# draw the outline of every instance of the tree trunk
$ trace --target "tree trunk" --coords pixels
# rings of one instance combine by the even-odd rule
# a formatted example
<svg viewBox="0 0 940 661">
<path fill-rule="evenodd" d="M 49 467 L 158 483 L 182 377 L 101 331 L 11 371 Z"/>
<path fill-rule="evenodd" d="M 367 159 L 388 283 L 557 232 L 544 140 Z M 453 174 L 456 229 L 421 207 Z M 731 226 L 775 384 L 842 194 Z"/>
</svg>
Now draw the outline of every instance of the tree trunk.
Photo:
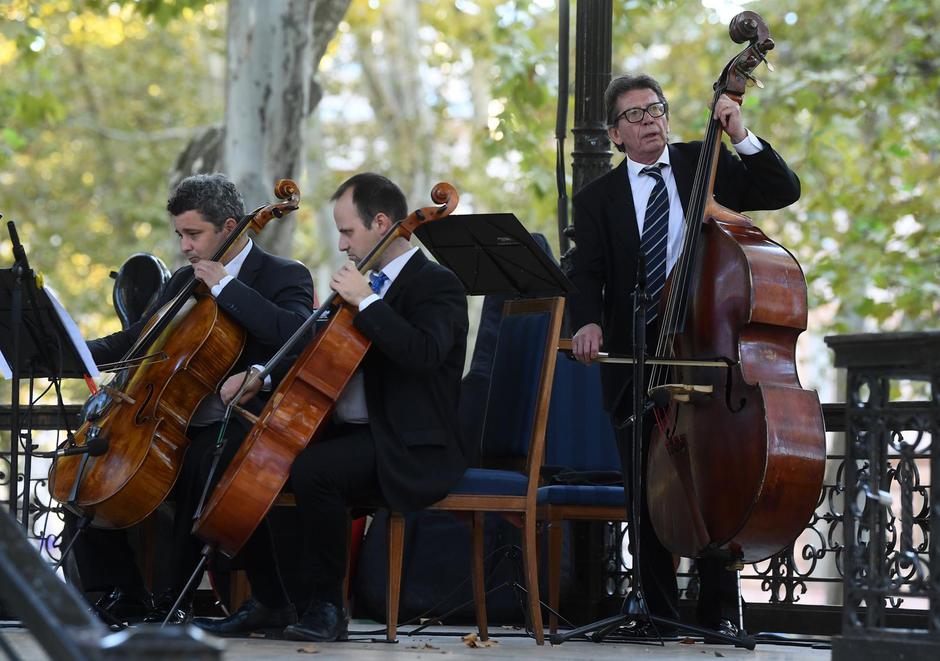
<svg viewBox="0 0 940 661">
<path fill-rule="evenodd" d="M 365 85 L 365 90 L 376 118 L 387 130 L 383 132 L 387 151 L 378 161 L 386 160 L 394 165 L 395 170 L 401 173 L 401 180 L 396 182 L 407 195 L 409 209 L 431 205 L 429 194 L 434 182 L 429 179 L 433 166 L 432 151 L 437 123 L 434 114 L 429 107 L 422 74 L 424 60 L 417 45 L 417 36 L 420 23 L 419 5 L 411 0 L 385 0 L 381 16 L 382 34 L 383 38 L 377 52 L 361 41 L 361 52 L 373 54 L 361 60 Z"/>
<path fill-rule="evenodd" d="M 229 0 L 228 7 L 226 93 L 225 124 L 220 128 L 211 128 L 187 147 L 177 163 L 175 180 L 196 172 L 223 171 L 234 181 L 244 197 L 247 211 L 273 201 L 273 186 L 278 179 L 289 178 L 299 181 L 303 197 L 304 136 L 306 120 L 321 98 L 320 88 L 315 79 L 316 70 L 329 42 L 348 8 L 349 0 Z M 291 256 L 295 216 L 290 215 L 266 228 L 259 240 L 270 252 Z"/>
</svg>

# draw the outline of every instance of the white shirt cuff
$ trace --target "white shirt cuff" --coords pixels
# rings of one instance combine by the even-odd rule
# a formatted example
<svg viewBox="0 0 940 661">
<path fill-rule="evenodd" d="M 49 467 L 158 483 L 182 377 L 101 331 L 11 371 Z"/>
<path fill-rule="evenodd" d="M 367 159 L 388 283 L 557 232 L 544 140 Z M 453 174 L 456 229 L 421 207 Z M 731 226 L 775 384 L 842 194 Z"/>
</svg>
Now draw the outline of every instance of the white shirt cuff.
<svg viewBox="0 0 940 661">
<path fill-rule="evenodd" d="M 752 155 L 758 153 L 763 150 L 763 146 L 757 137 L 748 129 L 747 130 L 746 137 L 738 143 L 734 143 L 733 146 L 739 155 Z"/>
<path fill-rule="evenodd" d="M 269 392 L 272 388 L 272 382 L 270 374 L 269 374 L 264 377 L 261 389 L 262 392 Z M 251 366 L 251 367 L 259 372 L 261 372 L 264 366 L 260 364 L 256 364 Z"/>
<path fill-rule="evenodd" d="M 358 308 L 360 312 L 366 309 L 370 305 L 381 298 L 377 294 L 373 293 L 368 296 L 359 303 Z"/>
<path fill-rule="evenodd" d="M 235 279 L 233 275 L 226 275 L 215 285 L 210 288 L 210 292 L 213 298 L 218 298 L 222 291 L 225 286 L 230 282 Z"/>
</svg>

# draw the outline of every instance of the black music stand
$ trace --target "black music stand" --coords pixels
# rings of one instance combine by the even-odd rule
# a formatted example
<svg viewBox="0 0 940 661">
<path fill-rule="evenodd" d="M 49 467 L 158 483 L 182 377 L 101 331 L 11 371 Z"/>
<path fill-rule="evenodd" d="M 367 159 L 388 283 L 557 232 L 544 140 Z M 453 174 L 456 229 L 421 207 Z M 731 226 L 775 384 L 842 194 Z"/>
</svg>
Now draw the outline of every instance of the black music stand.
<svg viewBox="0 0 940 661">
<path fill-rule="evenodd" d="M 19 447 L 22 440 L 25 453 L 24 484 L 29 485 L 31 467 L 32 441 L 28 428 L 24 439 L 20 413 L 19 390 L 24 373 L 30 382 L 30 399 L 33 391 L 32 383 L 35 378 L 46 378 L 53 382 L 64 425 L 66 420 L 59 382 L 64 378 L 82 378 L 86 375 L 97 375 L 97 369 L 85 347 L 79 347 L 77 331 L 65 312 L 46 289 L 37 284 L 35 273 L 29 266 L 23 246 L 19 242 L 13 222 L 8 224 L 16 259 L 12 268 L 0 270 L 0 351 L 8 364 L 12 383 L 11 412 L 11 487 L 9 501 L 10 512 L 15 520 L 17 510 L 16 477 L 18 473 Z M 29 489 L 25 488 L 23 494 L 22 517 L 21 523 L 24 530 L 28 527 L 28 508 Z"/>
<path fill-rule="evenodd" d="M 522 296 L 553 296 L 564 295 L 575 290 L 573 285 L 512 213 L 485 214 L 451 215 L 442 219 L 420 225 L 414 233 L 437 261 L 451 269 L 465 286 L 468 295 L 511 294 Z"/>
</svg>

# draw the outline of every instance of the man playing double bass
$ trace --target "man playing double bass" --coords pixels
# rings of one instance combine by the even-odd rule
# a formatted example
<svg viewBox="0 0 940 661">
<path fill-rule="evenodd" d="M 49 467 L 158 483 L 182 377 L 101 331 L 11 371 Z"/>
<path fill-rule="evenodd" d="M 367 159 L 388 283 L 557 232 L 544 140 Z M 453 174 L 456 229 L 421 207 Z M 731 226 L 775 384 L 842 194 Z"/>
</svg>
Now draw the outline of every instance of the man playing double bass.
<svg viewBox="0 0 940 661">
<path fill-rule="evenodd" d="M 669 107 L 659 84 L 648 75 L 625 75 L 613 79 L 604 93 L 609 137 L 626 156 L 620 165 L 584 187 L 573 199 L 576 251 L 571 278 L 579 292 L 568 299 L 572 328 L 578 329 L 572 340 L 573 354 L 584 363 L 593 362 L 602 348 L 610 353 L 631 354 L 633 337 L 633 291 L 636 285 L 638 262 L 647 265 L 647 294 L 658 298 L 663 280 L 657 283 L 652 270 L 664 263 L 667 276 L 682 250 L 683 225 L 702 142 L 668 144 Z M 736 156 L 722 146 L 714 189 L 717 202 L 735 211 L 783 208 L 799 199 L 800 181 L 771 146 L 745 128 L 739 105 L 725 95 L 718 98 L 714 114 L 732 141 Z M 672 555 L 660 542 L 651 524 L 643 488 L 640 501 L 642 524 L 638 532 L 641 548 L 639 570 L 650 614 L 678 621 L 678 595 Z M 737 634 L 738 598 L 735 574 L 715 559 L 702 559 L 696 563 L 702 584 L 696 611 L 700 625 L 731 635 Z M 619 446 L 627 449 L 623 464 L 630 475 L 632 430 L 621 423 L 632 414 L 632 367 L 602 364 L 601 374 L 605 404 L 618 428 Z M 650 305 L 647 347 L 655 347 L 659 329 L 656 308 Z M 648 622 L 637 620 L 629 630 L 638 637 L 656 636 Z M 644 420 L 643 472 L 652 428 L 648 415 Z M 638 533 L 630 526 L 631 538 Z M 660 628 L 659 634 L 673 634 Z"/>
<path fill-rule="evenodd" d="M 183 180 L 168 199 L 167 208 L 184 257 L 191 263 L 176 271 L 151 309 L 136 323 L 125 330 L 88 342 L 93 357 L 98 364 L 119 361 L 134 344 L 152 313 L 172 299 L 192 276 L 204 283 L 219 307 L 247 331 L 246 345 L 218 393 L 206 397 L 194 414 L 186 431 L 190 444 L 172 495 L 175 503 L 169 588 L 151 603 L 124 530 L 84 529 L 73 547 L 84 592 L 104 592 L 94 609 L 109 624 L 118 625 L 129 617 L 147 611 L 145 621 L 162 622 L 198 562 L 202 543 L 190 534 L 194 512 L 202 492 L 201 466 L 209 463 L 219 432 L 224 411 L 223 401 L 234 397 L 250 365 L 263 364 L 277 351 L 312 312 L 314 297 L 311 273 L 302 263 L 268 254 L 244 235 L 229 249 L 225 263 L 210 261 L 245 214 L 244 203 L 234 184 L 222 174 L 194 175 Z M 230 419 L 226 433 L 226 455 L 233 454 L 251 426 L 236 415 Z M 179 623 L 189 617 L 185 607 L 173 615 L 170 621 Z M 74 530 L 77 518 L 72 513 L 66 514 L 66 524 Z M 265 393 L 246 407 L 260 410 Z"/>
<path fill-rule="evenodd" d="M 259 527 L 240 553 L 253 594 L 232 616 L 220 620 L 197 619 L 192 623 L 220 636 L 283 628 L 284 637 L 297 640 L 329 641 L 346 639 L 347 629 L 343 590 L 348 538 L 348 505 L 382 501 L 398 511 L 415 511 L 443 497 L 463 475 L 466 464 L 459 442 L 457 406 L 465 355 L 468 318 L 465 290 L 457 277 L 398 236 L 378 259 L 376 271 L 367 279 L 355 267 L 406 213 L 406 199 L 396 184 L 377 174 L 361 173 L 344 182 L 334 194 L 334 220 L 339 233 L 339 248 L 351 259 L 332 277 L 331 286 L 356 311 L 352 324 L 372 343 L 361 365 L 337 401 L 334 416 L 322 439 L 312 442 L 294 459 L 288 483 L 295 495 L 304 544 L 298 560 L 310 571 L 309 604 L 299 621 L 283 587 L 273 553 Z"/>
</svg>

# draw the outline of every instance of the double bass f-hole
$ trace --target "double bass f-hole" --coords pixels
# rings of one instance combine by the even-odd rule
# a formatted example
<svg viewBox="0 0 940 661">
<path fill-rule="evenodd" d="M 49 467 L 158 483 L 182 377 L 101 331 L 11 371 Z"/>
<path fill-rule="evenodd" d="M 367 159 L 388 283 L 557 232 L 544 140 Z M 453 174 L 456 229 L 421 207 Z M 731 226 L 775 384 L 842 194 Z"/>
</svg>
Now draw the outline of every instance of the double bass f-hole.
<svg viewBox="0 0 940 661">
<path fill-rule="evenodd" d="M 742 411 L 746 404 L 747 398 L 743 396 L 738 400 L 738 404 L 736 407 L 732 402 L 732 396 L 734 380 L 733 370 L 729 369 L 726 372 L 725 399 L 726 406 L 729 412 L 734 413 Z"/>
</svg>

